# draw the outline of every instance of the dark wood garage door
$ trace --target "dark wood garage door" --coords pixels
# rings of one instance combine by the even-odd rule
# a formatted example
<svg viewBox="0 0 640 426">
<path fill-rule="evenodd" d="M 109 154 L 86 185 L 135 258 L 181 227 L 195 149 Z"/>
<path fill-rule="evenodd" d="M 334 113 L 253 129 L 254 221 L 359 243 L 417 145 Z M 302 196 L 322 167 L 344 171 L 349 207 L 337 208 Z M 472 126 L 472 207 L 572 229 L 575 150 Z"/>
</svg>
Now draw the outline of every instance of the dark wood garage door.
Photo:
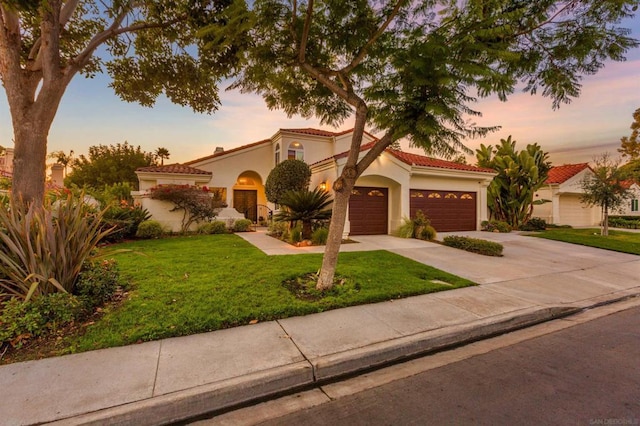
<svg viewBox="0 0 640 426">
<path fill-rule="evenodd" d="M 363 235 L 388 234 L 388 188 L 362 187 L 354 187 L 350 198 L 349 207 L 350 235 Z"/>
<path fill-rule="evenodd" d="M 462 231 L 469 231 L 476 230 L 476 198 L 477 194 L 474 192 L 419 190 L 412 189 L 410 192 L 410 214 L 413 219 L 417 210 L 422 210 L 430 220 L 433 227 L 439 232 Z"/>
</svg>

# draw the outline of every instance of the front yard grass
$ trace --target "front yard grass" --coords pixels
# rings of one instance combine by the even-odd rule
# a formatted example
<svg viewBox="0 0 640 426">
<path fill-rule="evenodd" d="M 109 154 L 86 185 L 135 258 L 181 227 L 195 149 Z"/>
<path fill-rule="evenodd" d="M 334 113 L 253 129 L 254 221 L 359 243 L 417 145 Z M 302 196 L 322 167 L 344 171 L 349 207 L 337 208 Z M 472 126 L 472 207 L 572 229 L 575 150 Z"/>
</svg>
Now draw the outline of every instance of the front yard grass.
<svg viewBox="0 0 640 426">
<path fill-rule="evenodd" d="M 585 229 L 570 229 L 560 228 L 558 229 L 550 229 L 536 234 L 532 234 L 532 236 L 571 243 L 615 251 L 633 254 L 640 255 L 640 233 L 636 233 L 613 230 L 609 230 L 609 236 L 600 236 L 600 229 L 593 228 Z"/>
<path fill-rule="evenodd" d="M 268 256 L 236 235 L 204 235 L 132 242 L 116 245 L 117 249 L 127 249 L 132 251 L 115 255 L 123 277 L 133 285 L 129 299 L 119 307 L 108 312 L 98 321 L 87 328 L 84 334 L 68 342 L 66 351 L 75 352 L 198 333 L 263 321 L 313 313 L 341 307 L 376 302 L 472 285 L 472 282 L 386 251 L 341 253 L 337 273 L 345 282 L 327 295 L 315 300 L 297 298 L 282 282 L 316 271 L 320 268 L 322 256 L 318 254 Z M 449 283 L 445 285 L 432 280 Z"/>
</svg>

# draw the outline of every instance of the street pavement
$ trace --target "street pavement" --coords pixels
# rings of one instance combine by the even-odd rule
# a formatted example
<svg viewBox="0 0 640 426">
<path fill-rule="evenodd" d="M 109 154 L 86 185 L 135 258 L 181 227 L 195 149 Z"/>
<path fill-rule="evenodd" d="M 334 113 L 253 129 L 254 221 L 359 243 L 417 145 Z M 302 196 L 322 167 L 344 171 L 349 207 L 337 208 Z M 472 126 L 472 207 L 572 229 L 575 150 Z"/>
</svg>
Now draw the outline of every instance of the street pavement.
<svg viewBox="0 0 640 426">
<path fill-rule="evenodd" d="M 23 425 L 53 422 L 66 425 L 85 424 L 165 424 L 263 399 L 403 360 L 573 314 L 592 307 L 640 296 L 640 257 L 519 235 L 469 232 L 464 235 L 499 241 L 504 245 L 504 256 L 499 258 L 482 256 L 423 241 L 383 236 L 353 237 L 358 243 L 343 245 L 343 251 L 388 250 L 477 282 L 479 286 L 336 310 L 207 333 L 59 357 L 0 366 L 0 383 L 5 391 L 0 401 L 0 424 Z M 295 249 L 260 232 L 238 234 L 271 256 L 317 251 L 315 247 Z"/>
</svg>

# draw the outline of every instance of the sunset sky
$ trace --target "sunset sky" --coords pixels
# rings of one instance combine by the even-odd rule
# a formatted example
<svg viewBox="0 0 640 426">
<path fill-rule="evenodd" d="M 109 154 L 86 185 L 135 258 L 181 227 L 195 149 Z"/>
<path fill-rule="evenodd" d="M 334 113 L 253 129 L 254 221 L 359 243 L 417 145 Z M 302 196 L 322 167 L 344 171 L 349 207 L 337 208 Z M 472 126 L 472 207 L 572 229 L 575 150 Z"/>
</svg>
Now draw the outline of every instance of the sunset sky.
<svg viewBox="0 0 640 426">
<path fill-rule="evenodd" d="M 288 118 L 281 111 L 269 111 L 260 97 L 235 91 L 222 92 L 222 108 L 213 115 L 194 114 L 190 109 L 173 105 L 163 97 L 152 109 L 121 101 L 108 86 L 108 76 L 100 75 L 91 80 L 78 76 L 70 85 L 62 101 L 49 136 L 48 151 L 74 150 L 76 154 L 86 154 L 89 146 L 101 144 L 107 145 L 127 141 L 149 152 L 163 146 L 171 152 L 168 163 L 183 162 L 211 154 L 218 145 L 228 149 L 270 137 L 280 128 L 312 127 L 330 130 L 343 130 L 353 127 L 353 120 L 347 120 L 337 129 L 319 125 L 318 120 L 306 120 L 299 117 Z M 521 93 L 513 94 L 505 104 L 491 97 L 472 106 L 483 113 L 483 117 L 475 121 L 482 125 L 500 125 L 503 129 L 482 140 L 469 140 L 465 145 L 474 150 L 480 143 L 493 144 L 511 134 L 522 148 L 528 143 L 538 142 L 550 155 L 555 165 L 590 161 L 595 156 L 604 152 L 615 154 L 622 136 L 629 136 L 633 110 L 640 108 L 640 48 L 628 52 L 626 62 L 610 63 L 596 75 L 584 77 L 581 97 L 557 110 L 552 110 L 550 99 Z M 3 95 L 0 101 L 0 146 L 13 147 L 11 120 L 6 100 Z M 625 22 L 624 26 L 631 28 L 633 37 L 640 40 L 640 15 L 633 20 Z"/>
</svg>

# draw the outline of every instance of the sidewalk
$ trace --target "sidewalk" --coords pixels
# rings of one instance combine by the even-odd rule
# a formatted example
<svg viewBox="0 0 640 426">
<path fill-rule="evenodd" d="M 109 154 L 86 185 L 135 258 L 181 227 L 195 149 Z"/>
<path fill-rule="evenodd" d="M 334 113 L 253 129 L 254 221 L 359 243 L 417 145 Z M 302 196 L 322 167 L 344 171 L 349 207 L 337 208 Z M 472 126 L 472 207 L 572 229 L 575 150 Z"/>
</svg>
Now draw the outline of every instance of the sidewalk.
<svg viewBox="0 0 640 426">
<path fill-rule="evenodd" d="M 0 401 L 0 423 L 10 425 L 46 423 L 58 420 L 57 424 L 162 424 L 233 406 L 345 375 L 568 315 L 593 306 L 640 295 L 640 257 L 511 234 L 481 234 L 486 239 L 500 239 L 505 246 L 505 257 L 487 258 L 431 243 L 381 236 L 356 238 L 360 243 L 343 245 L 345 251 L 386 249 L 478 282 L 479 286 L 368 305 L 364 305 L 196 335 L 9 365 L 0 367 L 0 383 L 5 391 Z M 259 232 L 241 235 L 269 254 L 300 253 Z"/>
</svg>

